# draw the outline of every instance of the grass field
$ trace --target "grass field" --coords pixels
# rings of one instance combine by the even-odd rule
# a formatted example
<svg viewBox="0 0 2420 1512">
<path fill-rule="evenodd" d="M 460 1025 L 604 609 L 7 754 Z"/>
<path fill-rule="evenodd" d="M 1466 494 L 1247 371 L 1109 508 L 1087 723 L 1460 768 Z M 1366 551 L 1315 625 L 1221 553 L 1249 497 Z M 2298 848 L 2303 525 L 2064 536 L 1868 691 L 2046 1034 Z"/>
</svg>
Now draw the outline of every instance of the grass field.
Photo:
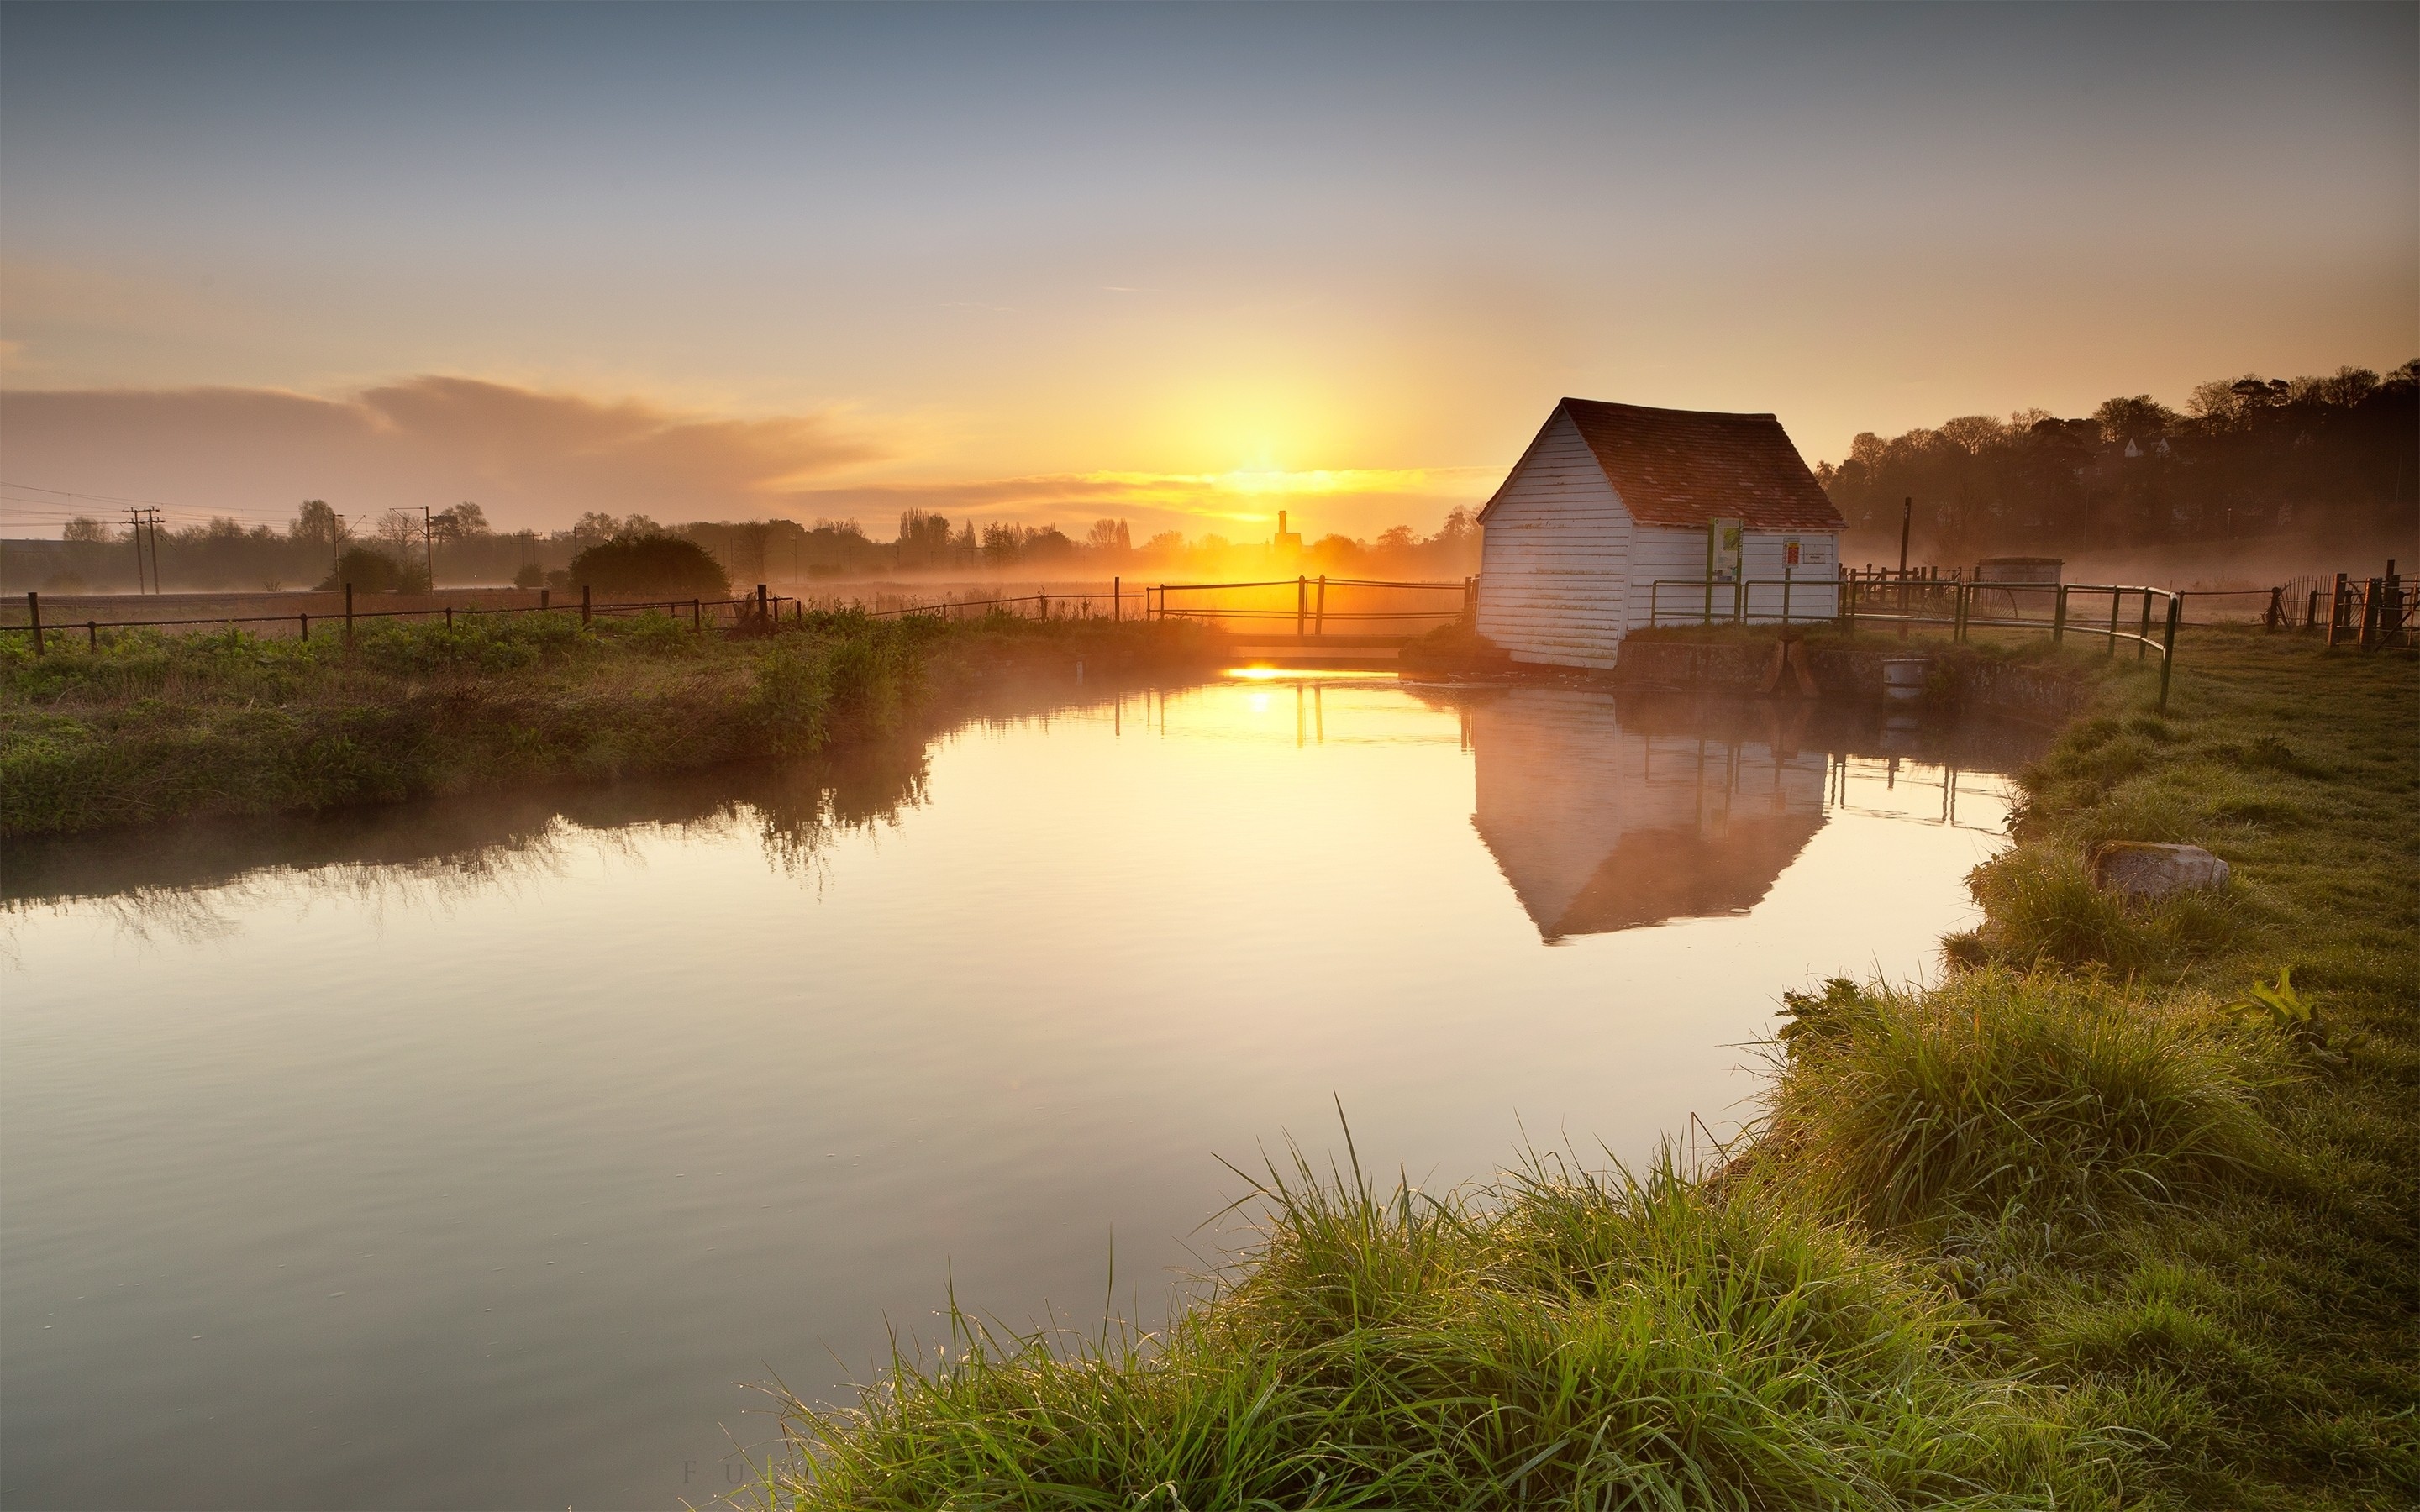
<svg viewBox="0 0 2420 1512">
<path fill-rule="evenodd" d="M 1089 1338 L 1002 1336 L 956 1313 L 943 1363 L 903 1359 L 853 1407 L 791 1406 L 795 1453 L 759 1489 L 788 1507 L 2392 1507 L 2420 1504 L 2420 663 L 2406 656 L 2327 656 L 2309 639 L 2210 628 L 2184 641 L 2169 714 L 2149 714 L 2153 679 L 2122 661 L 2102 672 L 2094 705 L 2025 779 L 2017 845 L 1975 877 L 1989 922 L 1947 948 L 1959 969 L 1930 990 L 1843 981 L 1789 995 L 1764 1117 L 1742 1147 L 1702 1170 L 1670 1156 L 1638 1175 L 1556 1156 L 1441 1198 L 1296 1161 L 1261 1178 L 1262 1242 L 1162 1334 L 1107 1326 Z M 2119 907 L 2089 885 L 2085 850 L 2111 838 L 2199 841 L 2233 864 L 2227 889 L 2155 907 Z"/>
<path fill-rule="evenodd" d="M 68 833 L 190 816 L 321 809 L 515 785 L 675 771 L 815 748 L 860 727 L 890 724 L 920 695 L 993 668 L 1089 661 L 1094 672 L 1202 666 L 1217 654 L 1212 642 L 1185 625 L 985 618 L 945 624 L 922 616 L 877 620 L 855 613 L 813 614 L 763 637 L 734 637 L 658 613 L 582 624 L 573 615 L 466 617 L 457 627 L 431 621 L 380 620 L 362 625 L 349 652 L 337 626 L 324 625 L 313 639 L 258 637 L 240 629 L 171 636 L 139 629 L 55 638 L 39 657 L 24 636 L 0 638 L 0 837 Z"/>
</svg>

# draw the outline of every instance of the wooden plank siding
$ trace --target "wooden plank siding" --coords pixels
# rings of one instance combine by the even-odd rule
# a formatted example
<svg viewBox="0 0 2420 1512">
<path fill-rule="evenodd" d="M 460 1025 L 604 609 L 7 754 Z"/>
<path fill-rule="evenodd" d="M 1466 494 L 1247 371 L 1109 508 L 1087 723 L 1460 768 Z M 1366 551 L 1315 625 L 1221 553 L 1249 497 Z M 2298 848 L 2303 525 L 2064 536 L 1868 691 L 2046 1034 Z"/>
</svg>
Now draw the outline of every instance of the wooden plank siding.
<svg viewBox="0 0 2420 1512">
<path fill-rule="evenodd" d="M 1838 605 L 1838 535 L 1831 532 L 1766 532 L 1750 530 L 1743 532 L 1743 575 L 1753 584 L 1745 597 L 1750 623 L 1779 623 L 1783 616 L 1785 593 L 1779 582 L 1789 571 L 1788 609 L 1792 622 L 1833 617 Z M 1631 595 L 1636 610 L 1629 627 L 1645 628 L 1654 609 L 1660 605 L 1663 624 L 1673 625 L 1703 614 L 1704 591 L 1669 586 L 1672 579 L 1703 582 L 1707 551 L 1705 531 L 1639 527 Z M 1728 622 L 1734 610 L 1733 586 L 1717 583 L 1713 593 L 1714 619 Z M 1800 544 L 1800 563 L 1787 569 L 1786 542 L 1794 537 Z M 1652 586 L 1658 579 L 1668 581 L 1659 596 Z"/>
<path fill-rule="evenodd" d="M 1629 607 L 1634 526 L 1601 467 L 1569 417 L 1559 414 L 1525 455 L 1485 517 L 1478 630 L 1520 661 L 1606 669 L 1615 666 L 1621 639 L 1631 626 Z"/>
</svg>

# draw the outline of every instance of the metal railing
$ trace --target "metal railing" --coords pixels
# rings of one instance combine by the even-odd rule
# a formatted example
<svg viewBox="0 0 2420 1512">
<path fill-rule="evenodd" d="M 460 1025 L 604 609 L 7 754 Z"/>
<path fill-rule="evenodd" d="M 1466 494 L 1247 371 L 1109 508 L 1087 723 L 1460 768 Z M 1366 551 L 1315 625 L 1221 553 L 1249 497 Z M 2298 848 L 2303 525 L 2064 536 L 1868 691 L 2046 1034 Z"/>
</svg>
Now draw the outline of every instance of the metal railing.
<svg viewBox="0 0 2420 1512">
<path fill-rule="evenodd" d="M 2136 644 L 2138 661 L 2156 649 L 2161 656 L 2160 709 L 2166 709 L 2176 638 L 2186 595 L 2177 591 L 2136 585 L 2039 584 L 1985 582 L 1966 579 L 1852 578 L 1837 579 L 1658 579 L 1651 584 L 1650 625 L 1835 625 L 1853 635 L 1861 624 L 1947 626 L 1954 642 L 1964 642 L 1976 629 L 2046 633 L 2055 644 L 2071 636 L 2102 638 L 2113 656 L 2120 641 Z M 1663 601 L 1667 587 L 1696 597 L 1695 612 L 1667 609 Z M 1793 618 L 1792 590 L 1803 595 L 1819 589 L 1826 602 L 1818 609 L 1802 599 Z M 2097 615 L 2098 598 L 2108 594 L 2109 612 L 2104 625 Z M 2095 611 L 2089 617 L 2073 613 L 2080 598 Z M 1730 612 L 1717 615 L 1717 598 L 1728 593 Z M 1760 610 L 1757 589 L 1768 590 L 1762 601 L 1778 607 Z M 2139 619 L 2125 612 L 2138 599 Z"/>
</svg>

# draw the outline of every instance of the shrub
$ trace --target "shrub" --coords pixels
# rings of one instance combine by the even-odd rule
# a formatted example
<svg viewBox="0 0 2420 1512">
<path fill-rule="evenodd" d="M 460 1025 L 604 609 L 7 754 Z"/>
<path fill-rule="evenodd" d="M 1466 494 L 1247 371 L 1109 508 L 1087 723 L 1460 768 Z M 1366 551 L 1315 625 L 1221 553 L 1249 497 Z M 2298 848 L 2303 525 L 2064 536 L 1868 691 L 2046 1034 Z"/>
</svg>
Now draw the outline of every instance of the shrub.
<svg viewBox="0 0 2420 1512">
<path fill-rule="evenodd" d="M 342 553 L 331 574 L 318 584 L 318 591 L 334 591 L 349 584 L 359 593 L 411 592 L 424 591 L 429 586 L 424 563 L 403 562 L 367 547 L 355 547 Z"/>
<path fill-rule="evenodd" d="M 711 555 L 693 542 L 671 535 L 646 534 L 617 537 L 582 550 L 570 563 L 568 585 L 610 593 L 631 593 L 669 597 L 727 597 L 731 590 L 727 575 Z"/>
<path fill-rule="evenodd" d="M 547 586 L 548 574 L 535 563 L 528 563 L 517 569 L 512 579 L 513 586 L 519 589 L 536 589 Z"/>
</svg>

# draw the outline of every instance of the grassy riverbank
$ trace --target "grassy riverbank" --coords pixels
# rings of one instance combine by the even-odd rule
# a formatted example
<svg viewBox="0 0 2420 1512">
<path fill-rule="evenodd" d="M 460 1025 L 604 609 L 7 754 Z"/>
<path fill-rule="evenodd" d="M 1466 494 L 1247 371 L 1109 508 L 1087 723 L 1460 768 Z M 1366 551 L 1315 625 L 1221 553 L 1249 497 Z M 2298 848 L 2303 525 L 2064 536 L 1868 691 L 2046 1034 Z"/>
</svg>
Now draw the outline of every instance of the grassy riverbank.
<svg viewBox="0 0 2420 1512">
<path fill-rule="evenodd" d="M 810 749 L 895 720 L 915 699 L 1018 666 L 1067 669 L 1083 659 L 1095 676 L 1208 665 L 1215 648 L 1185 625 L 990 619 L 948 624 L 925 617 L 814 616 L 760 639 L 700 633 L 661 613 L 583 625 L 565 615 L 466 617 L 458 625 L 380 620 L 363 628 L 349 654 L 339 634 L 268 640 L 240 631 L 173 637 L 137 630 L 108 633 L 96 647 L 61 636 L 38 658 L 23 637 L 0 639 L 0 837 L 56 834 L 205 814 L 259 814 L 565 780 L 676 771 Z"/>
<path fill-rule="evenodd" d="M 1326 1505 L 2386 1507 L 2420 1494 L 2420 776 L 2412 743 L 2420 669 L 2410 657 L 2327 656 L 2306 639 L 2213 629 L 2188 637 L 2168 716 L 2149 715 L 2149 679 L 2121 662 L 2027 782 L 2017 846 L 1976 877 L 1990 922 L 1950 949 L 1962 969 L 1926 991 L 1845 983 L 1790 996 L 1765 1119 L 1716 1173 L 1599 1174 L 1555 1158 L 1442 1199 L 1297 1164 L 1266 1176 L 1262 1245 L 1161 1336 L 1002 1338 L 964 1320 L 946 1369 L 900 1368 L 853 1410 L 795 1410 L 798 1458 L 767 1482 L 768 1500 L 796 1507 Z M 2236 867 L 2224 894 L 2125 910 L 2090 888 L 2083 852 L 2103 838 L 2197 841 Z"/>
</svg>

